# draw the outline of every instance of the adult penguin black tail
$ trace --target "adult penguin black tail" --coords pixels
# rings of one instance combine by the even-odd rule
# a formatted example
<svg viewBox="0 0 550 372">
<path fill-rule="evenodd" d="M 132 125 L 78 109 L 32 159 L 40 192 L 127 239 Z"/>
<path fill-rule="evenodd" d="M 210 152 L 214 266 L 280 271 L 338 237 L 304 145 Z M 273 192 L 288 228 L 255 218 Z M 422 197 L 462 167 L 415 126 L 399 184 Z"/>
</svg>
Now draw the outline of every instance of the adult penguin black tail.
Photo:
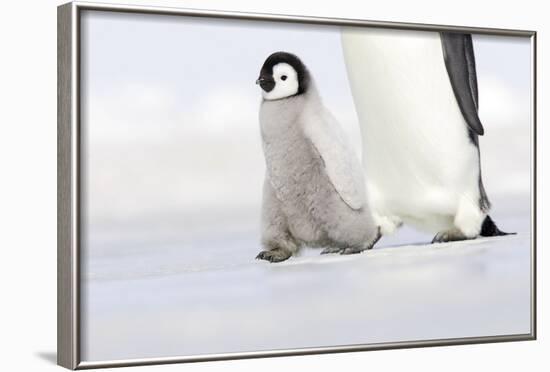
<svg viewBox="0 0 550 372">
<path fill-rule="evenodd" d="M 517 233 L 508 233 L 504 232 L 499 229 L 491 218 L 490 216 L 486 216 L 486 217 L 482 225 L 480 236 L 486 237 L 499 236 L 510 235 L 514 235 Z"/>
</svg>

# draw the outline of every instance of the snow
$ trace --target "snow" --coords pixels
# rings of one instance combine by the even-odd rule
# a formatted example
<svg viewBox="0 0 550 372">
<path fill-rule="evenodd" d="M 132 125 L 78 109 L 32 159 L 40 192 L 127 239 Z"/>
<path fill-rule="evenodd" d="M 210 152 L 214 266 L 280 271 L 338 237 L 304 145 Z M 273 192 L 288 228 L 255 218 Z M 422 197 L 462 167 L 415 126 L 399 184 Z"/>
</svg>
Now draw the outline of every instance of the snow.
<svg viewBox="0 0 550 372">
<path fill-rule="evenodd" d="M 429 244 L 430 236 L 405 227 L 393 237 L 383 238 L 373 250 L 359 255 L 319 255 L 318 249 L 308 249 L 299 256 L 276 265 L 253 259 L 260 249 L 255 231 L 247 231 L 179 238 L 159 234 L 159 240 L 112 236 L 102 242 L 105 248 L 124 241 L 118 249 L 101 248 L 101 243 L 84 260 L 85 268 L 82 289 L 83 360 L 91 361 L 236 352 L 482 336 L 522 334 L 530 333 L 530 275 L 531 255 L 528 198 L 519 197 L 498 201 L 499 208 L 493 216 L 503 229 L 517 231 L 517 235 L 443 244 Z"/>
</svg>

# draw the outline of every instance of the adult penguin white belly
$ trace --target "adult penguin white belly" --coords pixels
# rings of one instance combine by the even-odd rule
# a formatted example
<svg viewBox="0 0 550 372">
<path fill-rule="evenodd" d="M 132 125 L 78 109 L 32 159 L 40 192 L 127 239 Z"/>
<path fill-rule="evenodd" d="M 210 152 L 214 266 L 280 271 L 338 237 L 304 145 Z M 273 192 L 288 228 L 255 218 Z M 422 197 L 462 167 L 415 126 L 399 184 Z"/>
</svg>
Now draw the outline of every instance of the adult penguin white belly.
<svg viewBox="0 0 550 372">
<path fill-rule="evenodd" d="M 343 28 L 342 41 L 348 74 L 363 137 L 363 154 L 367 175 L 367 189 L 375 221 L 380 227 L 383 234 L 391 233 L 404 222 L 420 229 L 435 233 L 434 242 L 441 242 L 504 234 L 495 225 L 488 215 L 490 204 L 482 184 L 478 138 L 484 131 L 477 112 L 478 98 L 474 56 L 471 35 L 419 31 L 354 28 Z"/>
</svg>

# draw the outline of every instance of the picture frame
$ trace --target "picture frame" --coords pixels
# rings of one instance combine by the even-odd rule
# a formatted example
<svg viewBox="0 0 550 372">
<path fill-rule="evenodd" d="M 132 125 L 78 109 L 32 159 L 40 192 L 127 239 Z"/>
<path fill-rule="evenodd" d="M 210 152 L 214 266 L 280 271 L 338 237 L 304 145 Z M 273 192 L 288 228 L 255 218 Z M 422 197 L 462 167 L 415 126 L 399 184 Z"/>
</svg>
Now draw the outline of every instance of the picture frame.
<svg viewBox="0 0 550 372">
<path fill-rule="evenodd" d="M 58 364 L 68 369 L 77 369 L 207 361 L 252 358 L 408 348 L 532 340 L 536 339 L 536 269 L 537 241 L 536 221 L 537 201 L 536 178 L 536 111 L 536 31 L 386 22 L 379 21 L 233 12 L 147 6 L 118 5 L 75 1 L 58 7 L 58 124 L 58 181 L 57 282 L 57 336 Z M 167 356 L 91 361 L 82 358 L 82 317 L 83 303 L 81 290 L 82 272 L 82 246 L 84 217 L 82 211 L 86 190 L 84 186 L 83 165 L 82 87 L 82 16 L 85 12 L 110 12 L 114 14 L 126 14 L 189 17 L 200 20 L 220 19 L 248 22 L 272 22 L 290 25 L 319 25 L 413 31 L 456 32 L 500 36 L 515 36 L 529 38 L 531 55 L 530 118 L 531 143 L 530 258 L 530 333 L 422 340 L 279 349 L 258 351 L 226 352 L 179 356 Z"/>
</svg>

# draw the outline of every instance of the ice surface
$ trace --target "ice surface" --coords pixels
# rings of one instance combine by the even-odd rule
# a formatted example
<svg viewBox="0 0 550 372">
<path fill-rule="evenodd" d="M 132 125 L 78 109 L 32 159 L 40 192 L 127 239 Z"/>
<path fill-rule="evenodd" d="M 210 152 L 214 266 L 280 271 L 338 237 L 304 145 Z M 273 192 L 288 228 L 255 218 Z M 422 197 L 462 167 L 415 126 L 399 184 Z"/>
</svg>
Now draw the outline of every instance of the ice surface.
<svg viewBox="0 0 550 372">
<path fill-rule="evenodd" d="M 177 240 L 168 238 L 154 242 L 136 238 L 134 244 L 128 236 L 123 239 L 128 249 L 96 249 L 87 257 L 83 285 L 83 359 L 88 361 L 250 351 L 495 335 L 525 334 L 530 332 L 530 256 L 529 211 L 516 205 L 528 206 L 528 200 L 499 201 L 500 213 L 494 217 L 504 229 L 518 231 L 517 235 L 445 244 L 428 244 L 430 237 L 405 227 L 393 237 L 383 238 L 374 250 L 358 255 L 345 256 L 335 255 L 319 256 L 319 250 L 308 249 L 300 256 L 279 264 L 253 260 L 260 248 L 255 231 L 245 231 Z M 104 240 L 104 245 L 113 244 L 113 238 Z"/>
</svg>

